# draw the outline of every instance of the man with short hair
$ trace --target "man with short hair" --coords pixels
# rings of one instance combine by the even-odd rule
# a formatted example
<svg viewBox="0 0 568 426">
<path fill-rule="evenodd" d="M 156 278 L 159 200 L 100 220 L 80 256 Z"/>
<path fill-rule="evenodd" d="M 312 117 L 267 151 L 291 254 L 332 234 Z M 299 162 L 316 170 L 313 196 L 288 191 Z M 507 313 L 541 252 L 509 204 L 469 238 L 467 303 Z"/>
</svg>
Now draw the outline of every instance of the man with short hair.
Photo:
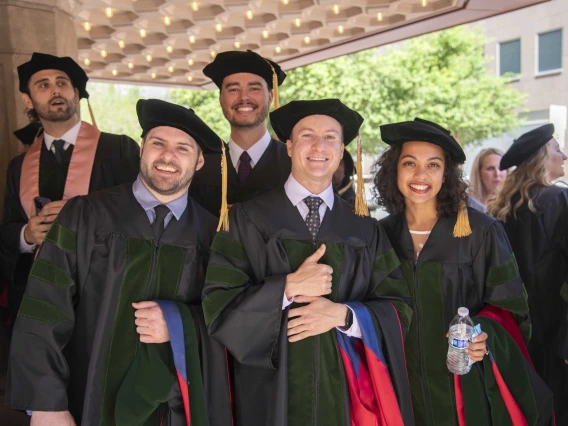
<svg viewBox="0 0 568 426">
<path fill-rule="evenodd" d="M 345 146 L 357 136 L 363 118 L 336 99 L 313 101 L 294 101 L 270 114 L 272 125 L 280 140 L 285 141 L 293 168 L 285 184 L 268 193 L 232 207 L 229 213 L 229 231 L 218 233 L 214 240 L 203 295 L 204 315 L 210 335 L 224 345 L 235 359 L 232 368 L 235 393 L 235 425 L 240 426 L 363 426 L 379 424 L 413 425 L 412 412 L 405 366 L 401 330 L 410 324 L 412 309 L 401 299 L 409 294 L 397 258 L 382 228 L 373 218 L 357 216 L 352 207 L 333 192 L 332 177 L 343 155 Z"/>
<path fill-rule="evenodd" d="M 101 132 L 94 126 L 80 120 L 78 113 L 80 99 L 89 97 L 86 88 L 88 78 L 83 69 L 71 58 L 54 56 L 35 52 L 30 61 L 18 66 L 19 86 L 23 101 L 30 114 L 39 119 L 43 132 L 35 135 L 34 141 L 25 153 L 13 159 L 8 166 L 3 218 L 0 230 L 1 269 L 9 286 L 9 311 L 14 318 L 19 307 L 36 249 L 41 245 L 50 226 L 68 199 L 134 180 L 138 173 L 139 145 L 127 136 Z M 37 202 L 33 201 L 37 197 L 43 197 Z"/>
<path fill-rule="evenodd" d="M 135 182 L 74 198 L 67 203 L 49 230 L 33 267 L 14 329 L 11 347 L 6 402 L 17 409 L 31 410 L 33 426 L 103 425 L 180 424 L 231 426 L 230 401 L 224 348 L 207 336 L 200 300 L 211 243 L 218 220 L 187 196 L 193 175 L 204 163 L 203 153 L 219 152 L 221 141 L 191 110 L 159 100 L 140 100 L 136 106 L 142 132 L 140 173 Z"/>
<path fill-rule="evenodd" d="M 251 51 L 230 51 L 217 54 L 213 62 L 206 66 L 203 71 L 206 76 L 210 77 L 220 90 L 219 100 L 224 115 L 231 127 L 231 135 L 228 143 L 227 160 L 227 174 L 228 178 L 227 201 L 229 205 L 247 200 L 267 192 L 285 182 L 290 172 L 290 160 L 286 153 L 286 146 L 281 142 L 272 138 L 268 132 L 266 121 L 270 107 L 274 100 L 275 85 L 281 85 L 286 76 L 279 65 Z M 219 216 L 221 205 L 221 155 L 214 155 L 196 176 L 190 192 L 192 197 L 214 215 Z"/>
</svg>

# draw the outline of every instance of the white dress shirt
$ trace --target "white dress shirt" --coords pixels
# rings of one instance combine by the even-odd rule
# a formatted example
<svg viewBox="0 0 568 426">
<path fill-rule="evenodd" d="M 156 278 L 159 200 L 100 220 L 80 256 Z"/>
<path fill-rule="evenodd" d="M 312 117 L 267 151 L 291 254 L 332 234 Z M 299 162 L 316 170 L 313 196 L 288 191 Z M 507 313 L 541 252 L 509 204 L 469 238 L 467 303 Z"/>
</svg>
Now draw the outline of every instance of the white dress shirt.
<svg viewBox="0 0 568 426">
<path fill-rule="evenodd" d="M 246 150 L 251 159 L 251 168 L 253 168 L 258 162 L 270 144 L 271 138 L 270 134 L 267 130 L 263 137 L 253 145 L 247 150 Z M 244 150 L 239 146 L 231 139 L 230 139 L 228 144 L 230 153 L 230 158 L 234 167 L 238 172 L 238 167 L 240 163 L 240 157 Z"/>
<path fill-rule="evenodd" d="M 304 187 L 291 174 L 284 185 L 285 192 L 292 204 L 297 208 L 304 221 L 309 213 L 309 209 L 303 200 L 307 197 L 312 196 L 321 198 L 323 201 L 319 208 L 320 221 L 323 222 L 326 211 L 332 209 L 334 204 L 334 197 L 333 188 L 331 183 L 325 190 L 318 194 L 314 194 Z M 347 335 L 352 337 L 361 338 L 362 336 L 357 317 L 351 308 L 347 306 L 353 312 L 353 322 L 351 327 L 347 330 L 337 329 Z M 282 309 L 284 309 L 292 303 L 294 299 L 288 300 L 285 293 L 283 296 L 283 304 Z"/>
<path fill-rule="evenodd" d="M 44 142 L 47 149 L 54 153 L 55 153 L 55 149 L 53 146 L 53 141 L 57 139 L 65 140 L 64 149 L 65 150 L 71 145 L 75 145 L 81 125 L 81 121 L 78 121 L 76 125 L 75 125 L 70 129 L 61 137 L 57 138 L 48 134 L 44 132 Z M 20 235 L 20 253 L 32 253 L 36 248 L 35 244 L 31 245 L 26 242 L 24 237 L 24 233 L 27 226 L 27 223 L 22 229 Z"/>
</svg>

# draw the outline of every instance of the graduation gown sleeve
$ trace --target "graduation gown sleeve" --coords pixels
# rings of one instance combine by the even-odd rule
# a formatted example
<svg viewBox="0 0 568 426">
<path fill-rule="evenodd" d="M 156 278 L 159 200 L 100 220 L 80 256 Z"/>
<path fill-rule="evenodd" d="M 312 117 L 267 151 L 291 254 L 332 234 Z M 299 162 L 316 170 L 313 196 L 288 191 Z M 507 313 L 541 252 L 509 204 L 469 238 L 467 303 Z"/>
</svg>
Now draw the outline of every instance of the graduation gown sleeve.
<svg viewBox="0 0 568 426">
<path fill-rule="evenodd" d="M 70 373 L 64 352 L 74 330 L 74 306 L 78 299 L 81 279 L 89 271 L 90 253 L 94 243 L 93 238 L 95 225 L 95 219 L 89 206 L 82 198 L 75 198 L 66 205 L 48 232 L 39 254 L 30 273 L 28 284 L 14 328 L 10 353 L 6 402 L 15 408 L 42 411 L 63 411 L 68 409 L 67 388 Z"/>
<path fill-rule="evenodd" d="M 287 274 L 266 275 L 266 265 L 267 253 L 263 236 L 254 225 L 253 219 L 249 217 L 239 203 L 230 209 L 230 232 L 218 232 L 213 242 L 203 296 L 203 308 L 209 334 L 228 348 L 239 363 L 255 367 L 274 369 L 278 364 L 278 343 L 283 315 L 282 304 Z"/>
<path fill-rule="evenodd" d="M 473 260 L 474 280 L 478 281 L 477 286 L 484 289 L 483 302 L 509 311 L 513 314 L 526 343 L 530 339 L 531 331 L 527 294 L 520 276 L 517 263 L 508 239 L 500 222 L 494 221 L 486 230 L 481 244 Z M 486 282 L 479 282 L 481 280 Z"/>
</svg>

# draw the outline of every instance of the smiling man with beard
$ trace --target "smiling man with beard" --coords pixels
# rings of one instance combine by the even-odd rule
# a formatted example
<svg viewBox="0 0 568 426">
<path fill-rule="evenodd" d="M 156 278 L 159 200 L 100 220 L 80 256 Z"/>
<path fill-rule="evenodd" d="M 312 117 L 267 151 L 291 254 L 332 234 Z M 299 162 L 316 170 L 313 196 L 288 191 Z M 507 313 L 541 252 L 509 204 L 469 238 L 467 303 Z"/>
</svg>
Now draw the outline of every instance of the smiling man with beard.
<svg viewBox="0 0 568 426">
<path fill-rule="evenodd" d="M 69 57 L 60 57 L 39 53 L 33 53 L 31 60 L 18 67 L 19 86 L 28 114 L 38 120 L 41 128 L 27 152 L 13 159 L 8 168 L 3 217 L 0 232 L 1 269 L 9 286 L 9 312 L 15 317 L 19 307 L 36 249 L 41 245 L 50 226 L 68 199 L 134 180 L 138 174 L 139 156 L 139 145 L 129 137 L 101 132 L 95 127 L 81 121 L 78 115 L 79 101 L 89 96 L 86 90 L 88 77 L 78 64 Z M 38 213 L 33 199 L 40 195 L 47 204 Z"/>
<path fill-rule="evenodd" d="M 228 175 L 227 201 L 229 205 L 247 200 L 267 192 L 285 182 L 290 172 L 290 160 L 286 152 L 286 145 L 271 137 L 267 130 L 266 121 L 271 104 L 276 100 L 275 93 L 284 80 L 286 75 L 277 64 L 251 51 L 230 51 L 219 53 L 213 62 L 206 66 L 203 71 L 220 89 L 219 101 L 224 115 L 230 124 L 231 130 L 227 153 Z M 219 216 L 221 205 L 221 159 L 219 154 L 207 160 L 202 170 L 197 173 L 190 192 L 192 197 L 214 215 Z"/>
<path fill-rule="evenodd" d="M 69 200 L 48 232 L 33 268 L 14 329 L 11 349 L 6 402 L 15 408 L 32 410 L 32 425 L 123 425 L 159 424 L 164 425 L 229 426 L 231 422 L 225 350 L 207 335 L 200 301 L 211 244 L 218 220 L 187 196 L 193 175 L 204 163 L 203 153 L 210 154 L 220 151 L 221 139 L 189 109 L 152 98 L 138 101 L 137 111 L 142 130 L 140 174 L 137 181 Z"/>
</svg>

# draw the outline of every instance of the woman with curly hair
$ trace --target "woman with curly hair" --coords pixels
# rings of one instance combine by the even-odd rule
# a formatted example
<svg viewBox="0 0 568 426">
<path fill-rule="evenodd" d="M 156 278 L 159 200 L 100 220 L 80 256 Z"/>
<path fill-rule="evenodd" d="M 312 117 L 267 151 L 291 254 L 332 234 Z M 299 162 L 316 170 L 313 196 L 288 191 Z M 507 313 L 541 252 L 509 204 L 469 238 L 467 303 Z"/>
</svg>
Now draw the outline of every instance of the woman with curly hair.
<svg viewBox="0 0 568 426">
<path fill-rule="evenodd" d="M 487 148 L 481 150 L 475 158 L 471 169 L 470 182 L 467 192 L 469 199 L 469 205 L 481 211 L 486 212 L 486 208 L 487 202 L 495 196 L 498 187 L 504 180 L 507 174 L 507 170 L 501 170 L 499 167 L 501 158 L 504 154 L 501 150 L 494 148 Z"/>
<path fill-rule="evenodd" d="M 498 376 L 513 382 L 508 386 L 514 400 L 529 424 L 548 424 L 552 411 L 533 401 L 541 401 L 536 395 L 551 399 L 546 390 L 530 391 L 536 383 L 543 386 L 522 353 L 522 331 L 527 339 L 530 328 L 525 292 L 508 240 L 500 223 L 487 215 L 466 206 L 467 199 L 465 183 L 460 165 L 465 162 L 465 155 L 461 147 L 448 131 L 437 124 L 417 118 L 412 121 L 381 126 L 381 137 L 389 146 L 376 165 L 375 185 L 377 202 L 391 214 L 381 222 L 401 263 L 413 304 L 414 315 L 406 340 L 405 350 L 416 425 L 495 425 L 510 424 L 515 415 L 509 409 L 508 400 L 495 384 Z M 501 321 L 506 321 L 516 340 L 496 321 L 485 316 L 472 317 L 475 323 L 480 323 L 483 332 L 469 343 L 466 351 L 474 366 L 468 374 L 453 377 L 446 365 L 448 327 L 459 307 L 467 307 L 472 315 L 490 315 Z M 492 366 L 495 361 L 500 373 L 494 373 Z"/>
<path fill-rule="evenodd" d="M 510 241 L 518 263 L 521 277 L 527 290 L 532 323 L 532 336 L 528 349 L 536 369 L 554 393 L 554 399 L 558 425 L 568 425 L 568 222 L 568 189 L 555 186 L 550 182 L 564 176 L 563 163 L 567 158 L 553 137 L 554 125 L 546 124 L 519 137 L 501 159 L 501 169 L 517 166 L 506 178 L 494 202 L 488 205 L 489 213 L 502 222 Z"/>
</svg>

